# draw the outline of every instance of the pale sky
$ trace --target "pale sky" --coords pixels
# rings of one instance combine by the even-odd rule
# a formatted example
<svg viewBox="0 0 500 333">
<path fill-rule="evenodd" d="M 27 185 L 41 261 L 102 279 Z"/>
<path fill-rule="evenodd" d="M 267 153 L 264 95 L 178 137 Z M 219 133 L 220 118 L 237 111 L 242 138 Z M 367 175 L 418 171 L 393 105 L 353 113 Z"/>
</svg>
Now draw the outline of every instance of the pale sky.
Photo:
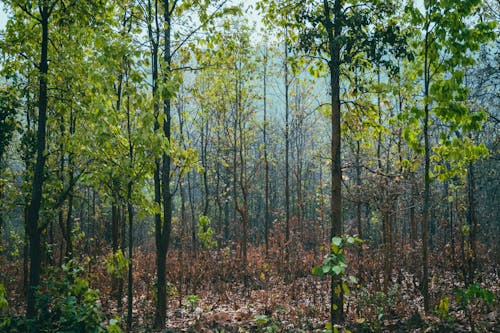
<svg viewBox="0 0 500 333">
<path fill-rule="evenodd" d="M 7 15 L 5 12 L 3 4 L 1 7 L 0 5 L 0 30 L 4 28 L 7 21 Z M 414 1 L 421 10 L 423 7 L 423 0 L 414 0 Z M 256 1 L 252 0 L 244 0 L 244 2 L 248 7 L 248 5 L 252 5 L 255 7 L 254 5 Z M 255 16 L 251 14 L 251 20 L 253 21 L 257 21 L 257 19 L 253 17 Z"/>
<path fill-rule="evenodd" d="M 4 28 L 7 21 L 7 15 L 4 10 L 4 5 L 0 6 L 0 29 L 2 29 Z"/>
</svg>

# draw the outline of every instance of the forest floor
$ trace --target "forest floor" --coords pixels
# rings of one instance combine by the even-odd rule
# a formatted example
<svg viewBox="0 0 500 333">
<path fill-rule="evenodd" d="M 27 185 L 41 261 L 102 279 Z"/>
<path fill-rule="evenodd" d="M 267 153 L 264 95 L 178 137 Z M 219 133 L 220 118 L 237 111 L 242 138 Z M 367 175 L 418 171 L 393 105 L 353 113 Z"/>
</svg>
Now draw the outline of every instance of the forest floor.
<svg viewBox="0 0 500 333">
<path fill-rule="evenodd" d="M 315 277 L 310 272 L 312 267 L 321 263 L 322 253 L 298 250 L 287 265 L 280 250 L 271 251 L 267 260 L 262 247 L 253 247 L 249 251 L 248 269 L 243 272 L 236 251 L 226 250 L 201 252 L 195 257 L 187 253 L 172 251 L 169 257 L 168 286 L 169 301 L 166 332 L 323 332 L 329 319 L 329 281 L 327 277 Z M 482 265 L 476 279 L 479 290 L 490 290 L 494 296 L 493 304 L 488 304 L 480 292 L 472 292 L 466 303 L 458 301 L 456 295 L 463 287 L 460 277 L 460 266 L 450 264 L 449 258 L 440 254 L 431 257 L 431 278 L 429 283 L 432 299 L 433 309 L 430 314 L 424 314 L 422 297 L 419 291 L 419 273 L 416 268 L 421 267 L 415 251 L 408 248 L 398 251 L 393 261 L 392 276 L 387 292 L 383 293 L 382 252 L 366 247 L 359 259 L 356 253 L 348 254 L 349 274 L 359 277 L 359 282 L 350 286 L 350 292 L 345 297 L 346 322 L 338 331 L 365 332 L 483 332 L 500 332 L 498 298 L 500 291 L 497 261 Z M 134 289 L 133 324 L 134 332 L 158 332 L 150 328 L 154 318 L 155 259 L 154 253 L 148 250 L 137 248 L 134 255 Z M 88 278 L 92 287 L 100 290 L 102 308 L 110 318 L 117 315 L 126 320 L 126 282 L 123 287 L 122 307 L 118 307 L 116 294 L 111 291 L 111 277 L 105 272 L 104 257 L 95 257 L 90 260 Z M 10 305 L 20 314 L 24 309 L 24 302 L 21 291 L 22 281 L 22 262 L 2 261 L 2 275 L 7 271 L 19 273 L 6 280 Z M 480 262 L 492 259 L 484 257 Z"/>
</svg>

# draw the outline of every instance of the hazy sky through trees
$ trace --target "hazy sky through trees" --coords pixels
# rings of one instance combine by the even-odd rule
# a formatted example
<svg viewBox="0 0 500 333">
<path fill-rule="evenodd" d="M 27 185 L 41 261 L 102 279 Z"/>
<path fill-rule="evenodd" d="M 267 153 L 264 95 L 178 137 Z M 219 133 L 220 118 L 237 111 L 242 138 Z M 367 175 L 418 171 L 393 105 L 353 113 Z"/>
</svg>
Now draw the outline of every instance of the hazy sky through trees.
<svg viewBox="0 0 500 333">
<path fill-rule="evenodd" d="M 255 10 L 255 0 L 244 0 L 245 5 L 248 7 L 248 6 L 252 6 L 253 10 L 249 12 L 251 21 L 252 21 L 256 22 L 257 28 L 258 31 L 261 25 L 259 22 L 258 14 Z M 0 8 L 0 29 L 4 29 L 5 26 L 7 21 L 7 14 L 3 5 Z M 423 0 L 416 0 L 414 1 L 421 10 L 423 7 Z"/>
</svg>

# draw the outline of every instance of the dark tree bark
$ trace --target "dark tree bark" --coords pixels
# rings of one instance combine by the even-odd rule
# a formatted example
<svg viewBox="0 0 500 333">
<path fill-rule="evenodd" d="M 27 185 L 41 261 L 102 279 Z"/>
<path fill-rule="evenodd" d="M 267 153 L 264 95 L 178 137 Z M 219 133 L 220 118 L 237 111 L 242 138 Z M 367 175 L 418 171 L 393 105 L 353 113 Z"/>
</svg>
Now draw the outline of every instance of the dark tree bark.
<svg viewBox="0 0 500 333">
<path fill-rule="evenodd" d="M 269 237 L 270 215 L 269 192 L 269 166 L 267 144 L 267 60 L 268 62 L 267 45 L 266 47 L 264 57 L 263 89 L 263 113 L 264 111 L 263 120 L 263 130 L 264 152 L 265 181 L 265 211 L 264 215 L 265 223 L 264 229 L 265 243 L 265 253 L 267 259 L 269 252 Z"/>
<path fill-rule="evenodd" d="M 469 236 L 470 249 L 470 253 L 467 258 L 467 269 L 468 273 L 464 283 L 466 288 L 470 285 L 474 283 L 474 275 L 476 267 L 477 246 L 476 242 L 478 225 L 476 216 L 475 193 L 475 180 L 474 165 L 471 161 L 468 166 L 467 181 L 467 210 L 466 219 L 470 229 Z"/>
<path fill-rule="evenodd" d="M 68 204 L 66 220 L 66 251 L 65 255 L 67 260 L 72 259 L 73 255 L 73 239 L 72 235 L 73 227 L 73 185 L 75 180 L 74 173 L 75 169 L 74 160 L 74 155 L 71 151 L 68 155 L 68 182 L 69 186 L 68 197 Z M 70 106 L 69 132 L 70 137 L 75 133 L 75 128 L 76 122 L 74 114 L 72 109 Z"/>
<path fill-rule="evenodd" d="M 341 164 L 341 131 L 340 88 L 340 52 L 339 37 L 341 36 L 342 24 L 340 18 L 342 15 L 342 7 L 341 0 L 335 0 L 332 10 L 328 1 L 323 0 L 324 10 L 324 17 L 323 23 L 327 33 L 330 58 L 328 63 L 330 74 L 331 104 L 331 129 L 332 133 L 331 142 L 331 195 L 330 199 L 331 211 L 331 226 L 330 239 L 336 236 L 341 236 L 342 230 L 342 214 L 341 181 L 342 177 Z M 343 293 L 340 287 L 340 292 L 335 292 L 336 287 L 341 283 L 339 276 L 332 276 L 330 289 L 331 304 L 330 311 L 332 324 L 344 321 L 343 300 Z M 332 23 L 331 9 L 334 19 Z"/>
<path fill-rule="evenodd" d="M 415 207 L 416 203 L 415 200 L 415 196 L 417 195 L 415 187 L 416 185 L 412 183 L 411 185 L 410 198 L 410 242 L 413 247 L 415 246 L 418 236 L 418 229 L 417 220 L 415 214 Z"/>
<path fill-rule="evenodd" d="M 215 189 L 216 196 L 216 200 L 218 212 L 217 217 L 217 245 L 219 249 L 222 247 L 222 243 L 223 237 L 222 233 L 223 223 L 223 198 L 221 194 L 221 163 L 219 158 L 216 163 L 215 169 L 216 173 L 216 191 Z M 219 132 L 217 132 L 217 155 L 222 157 L 222 153 L 220 147 L 221 143 L 220 136 Z"/>
<path fill-rule="evenodd" d="M 208 137 L 209 127 L 208 129 L 209 120 L 205 119 L 201 129 L 201 161 L 203 169 L 202 178 L 203 176 L 203 188 L 204 196 L 203 215 L 208 217 L 209 205 L 209 197 L 208 174 L 207 154 L 208 148 Z"/>
<path fill-rule="evenodd" d="M 358 139 L 356 142 L 356 188 L 357 186 L 356 195 L 356 211 L 357 233 L 359 238 L 363 239 L 362 211 L 361 184 L 362 186 L 361 175 L 361 159 L 360 142 Z M 363 250 L 360 245 L 357 252 L 358 270 L 358 274 L 361 279 L 362 276 L 363 268 L 361 264 L 361 260 L 363 255 Z"/>
<path fill-rule="evenodd" d="M 429 89 L 431 77 L 430 76 L 430 67 L 429 56 L 428 54 L 431 41 L 429 41 L 429 15 L 428 13 L 425 28 L 424 61 L 424 114 L 423 125 L 424 147 L 424 194 L 422 220 L 422 258 L 423 262 L 422 283 L 422 293 L 424 300 L 424 311 L 429 314 L 430 308 L 430 300 L 428 286 L 428 228 L 430 212 L 430 158 L 429 125 Z"/>
<path fill-rule="evenodd" d="M 129 180 L 127 187 L 127 195 L 128 229 L 128 279 L 127 302 L 127 331 L 131 331 L 132 324 L 133 296 L 133 234 L 134 212 L 132 201 L 133 182 Z M 129 157 L 132 164 L 133 161 L 133 148 L 132 144 L 129 144 L 130 150 Z M 130 135 L 129 137 L 129 143 L 130 141 Z"/>
<path fill-rule="evenodd" d="M 44 181 L 44 174 L 46 158 L 46 135 L 48 98 L 47 93 L 47 77 L 49 65 L 48 60 L 49 28 L 49 19 L 56 2 L 51 2 L 43 1 L 39 10 L 42 33 L 40 45 L 39 82 L 38 112 L 38 120 L 36 150 L 36 160 L 33 172 L 34 174 L 32 186 L 31 200 L 28 207 L 27 229 L 29 237 L 29 249 L 30 265 L 29 286 L 27 304 L 27 317 L 31 319 L 36 316 L 37 310 L 35 307 L 36 299 L 36 290 L 40 283 L 42 246 L 41 245 L 41 235 L 45 227 L 39 224 L 40 211 L 42 200 L 42 189 Z"/>
<path fill-rule="evenodd" d="M 285 91 L 285 215 L 285 261 L 285 265 L 288 271 L 289 257 L 290 227 L 290 180 L 289 153 L 290 149 L 289 116 L 289 90 L 290 84 L 288 76 L 288 42 L 287 40 L 288 36 L 287 29 L 285 26 L 285 41 L 284 45 L 285 51 L 284 67 Z"/>
<path fill-rule="evenodd" d="M 120 215 L 120 208 L 118 194 L 118 185 L 116 180 L 112 180 L 112 188 L 113 198 L 111 210 L 111 232 L 112 252 L 114 255 L 118 251 L 120 244 L 120 224 L 121 220 Z M 111 279 L 111 292 L 114 299 L 115 297 L 117 304 L 117 308 L 121 309 L 122 304 L 121 303 L 120 278 L 113 275 Z"/>
<path fill-rule="evenodd" d="M 167 300 L 166 289 L 166 261 L 170 240 L 172 216 L 172 195 L 170 187 L 171 177 L 171 158 L 169 153 L 164 152 L 162 155 L 161 170 L 161 196 L 163 208 L 163 217 L 156 220 L 155 228 L 155 232 L 157 276 L 157 300 L 155 318 L 155 326 L 158 328 L 164 328 L 166 321 Z M 171 5 L 169 0 L 163 0 L 163 35 L 164 45 L 163 60 L 166 67 L 163 73 L 163 82 L 166 84 L 171 77 L 171 17 L 177 1 L 175 1 Z M 163 112 L 165 116 L 162 126 L 165 139 L 169 142 L 171 141 L 171 99 L 167 96 L 163 101 Z"/>
</svg>

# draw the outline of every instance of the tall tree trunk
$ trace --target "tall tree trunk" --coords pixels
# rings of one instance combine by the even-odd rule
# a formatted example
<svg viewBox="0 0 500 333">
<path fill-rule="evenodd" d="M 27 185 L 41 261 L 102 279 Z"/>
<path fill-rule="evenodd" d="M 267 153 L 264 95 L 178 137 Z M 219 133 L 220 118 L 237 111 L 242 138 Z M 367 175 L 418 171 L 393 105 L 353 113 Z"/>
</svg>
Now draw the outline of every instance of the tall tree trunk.
<svg viewBox="0 0 500 333">
<path fill-rule="evenodd" d="M 222 247 L 222 242 L 223 234 L 222 236 L 223 216 L 223 206 L 221 192 L 221 164 L 218 158 L 215 169 L 216 173 L 216 191 L 215 189 L 218 213 L 217 214 L 217 245 L 219 249 Z M 221 134 L 217 133 L 217 150 L 218 156 L 221 156 L 220 144 L 220 135 Z"/>
<path fill-rule="evenodd" d="M 27 300 L 29 289 L 29 244 L 28 221 L 28 205 L 27 203 L 24 209 L 24 218 L 25 222 L 24 231 L 24 235 L 23 256 L 23 295 Z"/>
<path fill-rule="evenodd" d="M 64 187 L 65 181 L 65 155 L 64 153 L 65 149 L 64 144 L 64 140 L 61 140 L 59 147 L 60 153 L 59 169 L 58 172 L 59 180 Z M 58 210 L 58 224 L 61 230 L 61 233 L 65 241 L 67 241 L 66 229 L 66 225 L 64 223 L 64 205 L 61 205 Z M 65 115 L 61 114 L 59 128 L 61 137 L 65 137 L 65 121 L 64 116 Z M 63 250 L 63 242 L 60 243 L 61 251 L 60 256 L 63 256 L 62 248 Z M 50 243 L 53 244 L 52 236 L 48 239 Z M 62 264 L 62 257 L 60 261 Z M 64 96 L 60 96 L 61 99 Z"/>
<path fill-rule="evenodd" d="M 127 228 L 126 213 L 127 209 L 125 204 L 122 204 L 121 206 L 119 218 L 120 224 L 120 251 L 124 258 L 126 253 L 126 237 L 127 231 L 126 233 Z M 118 282 L 117 305 L 117 309 L 120 314 L 123 308 L 123 291 L 124 287 L 125 271 L 124 274 L 118 278 Z"/>
<path fill-rule="evenodd" d="M 194 192 L 192 188 L 192 183 L 195 181 L 191 181 L 191 172 L 188 172 L 187 176 L 188 194 L 190 208 L 191 216 L 191 235 L 192 253 L 195 258 L 197 257 L 198 244 L 197 237 L 197 224 L 195 214 L 195 203 Z M 195 178 L 194 174 L 192 178 Z"/>
<path fill-rule="evenodd" d="M 362 239 L 363 235 L 361 209 L 362 202 L 361 201 L 361 169 L 360 142 L 358 139 L 356 142 L 356 180 L 357 190 L 356 211 L 357 229 L 358 237 Z M 360 257 L 362 252 L 361 246 L 359 250 Z"/>
<path fill-rule="evenodd" d="M 245 173 L 246 173 L 244 153 L 245 148 L 244 125 L 244 119 L 242 101 L 242 92 L 241 63 L 240 66 L 235 65 L 236 78 L 235 83 L 235 107 L 233 135 L 234 144 L 233 151 L 233 191 L 235 211 L 240 215 L 241 221 L 241 234 L 240 238 L 242 265 L 242 269 L 244 273 L 244 285 L 247 286 L 247 251 L 248 229 L 248 206 L 247 183 Z M 241 203 L 238 199 L 238 187 L 241 194 Z"/>
<path fill-rule="evenodd" d="M 412 183 L 410 186 L 410 238 L 410 242 L 413 248 L 415 246 L 418 236 L 418 229 L 417 222 L 415 214 L 415 204 L 416 206 L 415 197 L 417 196 L 417 192 L 415 188 L 416 185 Z"/>
<path fill-rule="evenodd" d="M 383 226 L 384 232 L 383 236 L 384 246 L 384 277 L 383 292 L 387 294 L 391 285 L 392 274 L 393 268 L 392 260 L 393 250 L 393 217 L 390 212 L 395 210 L 393 202 L 396 199 L 391 196 L 389 194 L 387 198 L 388 202 L 385 203 L 383 213 Z"/>
<path fill-rule="evenodd" d="M 36 162 L 34 166 L 34 175 L 32 187 L 31 201 L 28 208 L 28 215 L 27 228 L 30 244 L 29 248 L 30 266 L 30 274 L 27 304 L 27 316 L 30 320 L 36 316 L 37 310 L 35 307 L 36 299 L 36 290 L 40 283 L 41 267 L 41 254 L 42 250 L 41 241 L 41 234 L 44 228 L 39 225 L 39 218 L 42 199 L 42 189 L 44 180 L 46 140 L 47 110 L 48 99 L 47 92 L 48 56 L 49 30 L 49 18 L 54 5 L 44 2 L 40 10 L 41 18 L 40 22 L 42 31 L 39 71 L 38 126 L 37 130 L 36 157 Z"/>
<path fill-rule="evenodd" d="M 451 256 L 452 264 L 455 274 L 457 271 L 456 258 L 455 245 L 454 224 L 454 216 L 453 212 L 454 200 L 451 200 L 448 205 L 449 217 L 449 227 L 448 231 L 450 239 L 451 249 Z M 452 193 L 448 193 L 447 196 L 452 195 L 454 194 Z M 446 190 L 449 191 L 449 189 Z"/>
<path fill-rule="evenodd" d="M 169 153 L 164 152 L 162 155 L 161 176 L 161 190 L 163 209 L 163 220 L 156 224 L 156 228 L 155 232 L 156 236 L 157 262 L 157 302 L 155 318 L 155 326 L 158 328 L 164 328 L 166 321 L 167 300 L 166 289 L 166 262 L 170 239 L 172 216 L 172 194 L 170 188 L 171 174 L 171 158 Z M 163 80 L 165 85 L 171 78 L 171 16 L 176 2 L 175 0 L 172 7 L 169 0 L 163 0 L 163 12 L 164 20 L 163 33 L 164 45 L 163 60 L 166 67 L 163 73 Z M 171 102 L 170 97 L 166 97 L 163 101 L 163 112 L 165 116 L 163 123 L 163 134 L 166 140 L 171 143 Z"/>
<path fill-rule="evenodd" d="M 230 235 L 230 229 L 229 225 L 230 217 L 230 211 L 229 207 L 230 203 L 230 199 L 228 198 L 230 182 L 230 177 L 229 173 L 230 173 L 229 169 L 226 169 L 225 182 L 226 185 L 224 193 L 225 191 L 226 195 L 225 193 L 224 215 L 224 239 L 225 243 L 227 243 L 229 239 Z"/>
<path fill-rule="evenodd" d="M 236 224 L 236 216 L 238 209 L 238 175 L 237 171 L 238 155 L 238 124 L 239 110 L 236 106 L 237 110 L 234 113 L 233 130 L 233 134 L 232 160 L 233 164 L 232 165 L 232 181 L 233 203 L 234 207 L 233 214 L 233 220 Z M 238 105 L 238 87 L 237 82 L 235 86 L 236 96 L 235 106 Z M 234 232 L 235 236 L 239 235 L 239 232 Z"/>
<path fill-rule="evenodd" d="M 246 273 L 247 267 L 247 252 L 248 230 L 248 202 L 247 185 L 245 173 L 245 161 L 243 156 L 245 147 L 244 134 L 244 130 L 241 117 L 240 116 L 239 127 L 240 142 L 239 155 L 240 160 L 239 177 L 239 186 L 241 191 L 242 197 L 242 201 L 241 208 L 238 203 L 237 209 L 241 216 L 242 222 L 242 240 L 241 244 L 242 248 L 242 259 L 243 269 L 245 273 L 244 278 L 245 288 L 247 285 L 247 277 Z"/>
<path fill-rule="evenodd" d="M 324 22 L 328 37 L 328 44 L 330 56 L 329 64 L 330 76 L 331 100 L 331 157 L 332 161 L 331 168 L 331 195 L 330 199 L 331 211 L 331 227 L 330 238 L 337 236 L 341 236 L 342 230 L 342 209 L 341 186 L 342 173 L 341 172 L 341 131 L 340 88 L 340 52 L 339 37 L 341 36 L 342 22 L 339 20 L 342 15 L 342 7 L 341 0 L 335 0 L 333 7 L 333 13 L 334 21 L 331 20 L 330 7 L 328 0 L 323 0 L 325 21 Z M 332 276 L 330 289 L 331 304 L 330 311 L 332 324 L 344 321 L 343 300 L 343 295 L 342 288 L 337 288 L 341 283 L 340 277 L 336 276 Z"/>
<path fill-rule="evenodd" d="M 430 300 L 428 286 L 428 227 L 430 212 L 430 145 L 428 129 L 429 125 L 429 96 L 430 74 L 430 65 L 428 57 L 429 47 L 429 22 L 427 21 L 425 30 L 424 61 L 424 117 L 423 121 L 424 149 L 424 195 L 422 223 L 422 258 L 423 262 L 422 285 L 422 293 L 424 300 L 424 311 L 429 314 L 430 308 Z M 427 20 L 429 20 L 429 13 L 427 16 Z"/>
<path fill-rule="evenodd" d="M 133 234 L 134 208 L 132 203 L 133 183 L 133 178 L 135 175 L 133 174 L 134 158 L 134 146 L 132 142 L 130 111 L 130 97 L 127 95 L 127 131 L 129 147 L 129 151 L 128 158 L 129 156 L 130 173 L 129 175 L 130 179 L 127 184 L 127 205 L 128 227 L 128 274 L 127 297 L 127 331 L 130 332 L 132 327 L 133 313 L 132 314 L 133 306 Z"/>
<path fill-rule="evenodd" d="M 285 83 L 285 210 L 286 214 L 285 229 L 285 265 L 288 271 L 289 259 L 289 253 L 290 231 L 290 188 L 289 153 L 290 149 L 289 128 L 289 89 L 290 83 L 288 77 L 288 32 L 285 26 L 285 41 L 284 45 L 285 49 L 284 69 Z"/>
<path fill-rule="evenodd" d="M 128 223 L 128 269 L 127 304 L 127 331 L 130 332 L 131 331 L 133 316 L 132 318 L 133 302 L 133 229 L 134 211 L 132 203 L 132 196 L 133 184 L 130 180 L 127 187 L 127 201 Z"/>
<path fill-rule="evenodd" d="M 75 168 L 74 163 L 74 155 L 71 151 L 68 154 L 68 184 L 69 188 L 68 197 L 68 207 L 66 221 L 66 260 L 72 259 L 73 255 L 73 239 L 72 235 L 73 227 L 73 194 L 74 172 Z M 71 137 L 75 132 L 75 118 L 72 107 L 70 105 L 69 134 Z"/>
<path fill-rule="evenodd" d="M 362 186 L 361 177 L 361 159 L 360 140 L 356 140 L 356 187 L 357 187 L 356 194 L 356 211 L 357 231 L 358 237 L 362 239 L 363 238 L 362 215 L 361 184 Z M 359 278 L 362 278 L 363 274 L 363 266 L 361 265 L 361 261 L 363 254 L 363 250 L 361 246 L 357 249 L 358 274 Z"/>
<path fill-rule="evenodd" d="M 477 246 L 476 241 L 478 224 L 477 223 L 475 208 L 475 185 L 474 164 L 470 161 L 467 176 L 467 216 L 466 214 L 467 223 L 470 229 L 469 235 L 470 253 L 467 258 L 468 274 L 466 285 L 467 286 L 474 283 L 474 274 L 476 267 Z"/>
<path fill-rule="evenodd" d="M 264 233 L 265 237 L 265 253 L 267 259 L 269 252 L 269 234 L 270 216 L 269 193 L 269 166 L 267 146 L 267 71 L 268 51 L 266 46 L 264 57 L 263 89 L 263 110 L 264 114 L 263 125 L 264 156 L 265 174 L 265 211 L 264 215 L 265 223 L 265 229 Z"/>
<path fill-rule="evenodd" d="M 158 73 L 159 69 L 158 65 L 159 49 L 159 31 L 160 27 L 158 21 L 158 2 L 154 1 L 154 11 L 152 1 L 148 0 L 147 7 L 148 34 L 151 46 L 152 74 L 152 82 L 153 110 L 155 119 L 154 124 L 154 129 L 155 133 L 160 130 L 159 118 Z M 159 276 L 164 270 L 165 265 L 160 252 L 162 251 L 161 232 L 162 227 L 161 214 L 158 210 L 154 215 L 155 233 L 156 259 L 157 279 L 156 292 L 155 325 L 158 328 L 163 328 L 165 321 L 166 304 L 165 297 L 165 291 L 160 289 L 160 280 L 165 278 Z M 159 211 L 162 205 L 161 194 L 161 157 L 155 157 L 154 182 L 154 201 Z M 155 24 L 155 28 L 153 31 L 153 21 Z"/>
<path fill-rule="evenodd" d="M 208 175 L 207 155 L 208 139 L 208 119 L 205 119 L 202 126 L 201 135 L 201 159 L 203 170 L 203 186 L 204 198 L 203 215 L 208 217 L 209 203 L 209 198 Z"/>
<path fill-rule="evenodd" d="M 118 253 L 119 245 L 119 238 L 120 212 L 117 195 L 114 189 L 113 192 L 113 200 L 111 210 L 111 228 L 112 254 Z M 117 307 L 121 308 L 120 300 L 119 285 L 119 278 L 113 275 L 111 279 L 111 292 L 117 303 Z M 113 188 L 115 188 L 115 184 L 113 184 Z"/>
</svg>

